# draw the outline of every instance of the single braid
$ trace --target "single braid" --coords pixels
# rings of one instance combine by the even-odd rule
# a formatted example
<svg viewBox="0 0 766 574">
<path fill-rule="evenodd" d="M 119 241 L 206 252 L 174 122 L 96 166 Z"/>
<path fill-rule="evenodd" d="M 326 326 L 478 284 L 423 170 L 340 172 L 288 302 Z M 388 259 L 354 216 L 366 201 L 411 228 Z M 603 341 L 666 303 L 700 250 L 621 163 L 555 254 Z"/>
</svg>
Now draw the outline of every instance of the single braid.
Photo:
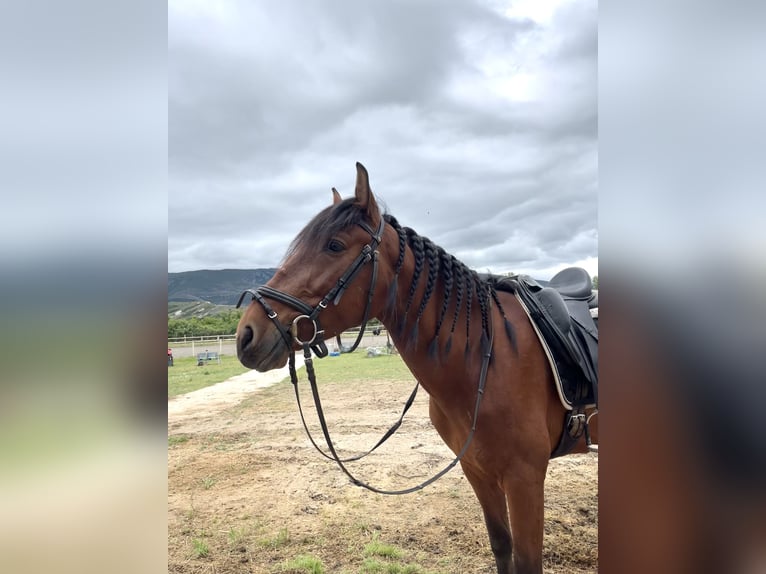
<svg viewBox="0 0 766 574">
<path fill-rule="evenodd" d="M 412 330 L 410 334 L 409 344 L 414 345 L 418 338 L 418 325 L 423 313 L 432 294 L 439 269 L 439 258 L 438 249 L 428 238 L 423 238 L 423 241 L 428 268 L 427 280 L 424 293 L 418 309 L 416 319 Z"/>
<path fill-rule="evenodd" d="M 518 353 L 515 330 L 513 326 L 506 316 L 505 311 L 502 305 L 495 289 L 493 288 L 491 292 L 494 300 L 503 318 L 504 322 L 504 326 L 512 347 L 515 353 Z"/>
<path fill-rule="evenodd" d="M 406 235 L 397 220 L 392 216 L 387 214 L 383 217 L 391 227 L 396 231 L 399 242 L 399 251 L 394 272 L 394 276 L 389 286 L 388 291 L 386 308 L 388 313 L 396 320 L 397 311 L 396 310 L 396 302 L 398 291 L 398 285 L 399 275 L 404 261 L 405 255 Z"/>
<path fill-rule="evenodd" d="M 449 303 L 451 295 L 453 283 L 453 275 L 454 257 L 443 251 L 440 251 L 442 275 L 444 280 L 444 297 L 435 329 L 435 338 L 438 337 Z"/>
<path fill-rule="evenodd" d="M 473 290 L 474 286 L 472 273 L 470 273 L 465 277 L 466 287 L 466 335 L 468 339 L 470 336 L 470 325 L 471 311 L 473 300 Z"/>
<path fill-rule="evenodd" d="M 476 277 L 477 285 L 477 294 L 481 312 L 482 324 L 482 335 L 481 339 L 482 343 L 482 347 L 488 343 L 488 339 L 489 329 L 488 325 L 489 319 L 489 300 L 488 285 Z"/>
<path fill-rule="evenodd" d="M 404 228 L 407 235 L 408 242 L 413 252 L 415 260 L 415 264 L 412 281 L 410 288 L 403 318 L 399 328 L 399 334 L 401 335 L 404 329 L 408 312 L 412 304 L 422 270 L 425 256 L 422 238 L 416 234 L 411 228 Z"/>
<path fill-rule="evenodd" d="M 468 354 L 470 343 L 470 323 L 473 294 L 473 272 L 471 271 L 465 276 L 466 290 L 466 354 Z"/>
<path fill-rule="evenodd" d="M 428 239 L 424 238 L 425 251 L 428 265 L 428 270 L 426 288 L 417 313 L 417 321 L 419 321 L 432 294 L 439 269 L 439 264 L 440 256 L 438 248 Z"/>
<path fill-rule="evenodd" d="M 403 265 L 405 254 L 406 234 L 396 219 L 390 215 L 385 215 L 384 218 L 387 222 L 397 233 L 399 240 L 399 253 L 395 269 L 395 275 L 399 274 Z"/>
<path fill-rule="evenodd" d="M 483 288 L 483 285 L 478 276 L 475 276 L 474 279 L 476 283 L 477 295 L 478 301 L 480 306 L 482 322 L 482 331 L 487 333 L 487 302 L 488 296 L 487 291 Z"/>
<path fill-rule="evenodd" d="M 442 326 L 450 299 L 453 281 L 453 258 L 439 247 L 439 254 L 441 274 L 444 281 L 444 291 L 442 304 L 436 324 L 434 336 L 429 346 L 428 351 L 430 357 L 435 358 L 437 354 L 439 333 Z M 446 351 L 445 356 L 449 353 Z M 451 347 L 451 342 L 448 342 Z"/>
<path fill-rule="evenodd" d="M 464 290 L 464 265 L 458 261 L 453 257 L 454 264 L 454 281 L 456 285 L 456 303 L 448 338 L 444 348 L 444 356 L 446 357 L 450 353 L 452 345 L 452 337 L 456 327 L 459 316 Z"/>
<path fill-rule="evenodd" d="M 464 293 L 464 274 L 462 265 L 458 264 L 455 268 L 456 300 L 456 305 L 450 330 L 450 335 L 455 331 Z"/>
</svg>

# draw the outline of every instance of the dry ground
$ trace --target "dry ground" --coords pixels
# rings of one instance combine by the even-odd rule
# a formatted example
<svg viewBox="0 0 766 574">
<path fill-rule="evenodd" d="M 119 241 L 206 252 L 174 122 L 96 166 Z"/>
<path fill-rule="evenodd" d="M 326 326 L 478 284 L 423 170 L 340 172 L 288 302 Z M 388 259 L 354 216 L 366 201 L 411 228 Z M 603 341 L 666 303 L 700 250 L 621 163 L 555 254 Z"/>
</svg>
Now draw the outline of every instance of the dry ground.
<svg viewBox="0 0 766 574">
<path fill-rule="evenodd" d="M 168 483 L 168 571 L 174 573 L 269 573 L 286 572 L 452 574 L 496 572 L 479 505 L 459 467 L 421 492 L 403 496 L 381 496 L 351 485 L 335 464 L 322 458 L 309 443 L 300 424 L 290 383 L 282 383 L 251 392 L 243 401 L 238 397 L 205 407 L 187 397 L 184 408 L 169 409 Z M 598 566 L 597 454 L 574 455 L 551 461 L 546 482 L 545 571 L 553 573 L 597 572 Z M 349 453 L 371 446 L 396 418 L 414 382 L 401 380 L 322 386 L 324 408 L 339 451 Z M 427 396 L 421 391 L 402 428 L 382 449 L 350 467 L 364 480 L 382 488 L 398 488 L 417 484 L 434 473 L 453 457 L 427 419 Z M 307 418 L 320 439 L 307 383 L 302 389 Z M 325 570 L 311 569 L 306 555 L 320 560 Z"/>
</svg>

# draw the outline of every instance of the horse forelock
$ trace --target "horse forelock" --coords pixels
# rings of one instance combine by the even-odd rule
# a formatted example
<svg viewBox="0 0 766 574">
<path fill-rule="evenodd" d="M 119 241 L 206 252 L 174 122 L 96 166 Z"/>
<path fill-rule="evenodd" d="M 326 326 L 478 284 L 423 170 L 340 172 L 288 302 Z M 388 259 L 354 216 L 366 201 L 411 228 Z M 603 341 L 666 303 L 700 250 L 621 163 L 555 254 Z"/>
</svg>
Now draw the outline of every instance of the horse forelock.
<svg viewBox="0 0 766 574">
<path fill-rule="evenodd" d="M 365 220 L 366 213 L 355 204 L 355 198 L 348 198 L 336 204 L 329 206 L 318 213 L 295 237 L 288 248 L 285 259 L 293 253 L 302 249 L 317 250 L 323 249 L 331 239 L 343 230 L 361 223 Z"/>
</svg>

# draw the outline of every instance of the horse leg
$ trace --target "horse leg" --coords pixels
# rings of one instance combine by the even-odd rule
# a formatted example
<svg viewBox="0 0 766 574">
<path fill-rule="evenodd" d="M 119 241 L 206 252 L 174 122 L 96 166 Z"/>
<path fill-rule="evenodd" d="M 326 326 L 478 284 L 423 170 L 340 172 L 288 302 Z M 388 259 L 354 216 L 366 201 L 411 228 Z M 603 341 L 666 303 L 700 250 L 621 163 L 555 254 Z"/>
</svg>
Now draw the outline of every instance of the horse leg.
<svg viewBox="0 0 766 574">
<path fill-rule="evenodd" d="M 513 550 L 514 574 L 542 574 L 542 559 L 544 520 L 544 490 L 545 468 L 542 472 L 535 468 L 518 465 L 504 483 L 513 535 L 514 545 Z"/>
<path fill-rule="evenodd" d="M 494 482 L 489 480 L 466 464 L 461 463 L 465 475 L 469 481 L 479 501 L 483 511 L 486 526 L 489 536 L 491 549 L 495 558 L 498 574 L 513 574 L 512 553 L 513 546 L 505 494 L 501 487 Z"/>
</svg>

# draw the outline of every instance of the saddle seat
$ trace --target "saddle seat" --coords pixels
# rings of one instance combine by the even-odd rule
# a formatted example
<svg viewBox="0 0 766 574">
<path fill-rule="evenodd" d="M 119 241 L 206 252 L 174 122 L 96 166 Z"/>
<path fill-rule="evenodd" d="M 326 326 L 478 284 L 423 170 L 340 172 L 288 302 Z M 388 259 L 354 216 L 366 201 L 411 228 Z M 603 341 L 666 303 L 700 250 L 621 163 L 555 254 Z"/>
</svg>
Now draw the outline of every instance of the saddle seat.
<svg viewBox="0 0 766 574">
<path fill-rule="evenodd" d="M 549 285 L 561 294 L 562 297 L 568 297 L 581 300 L 589 300 L 593 294 L 592 282 L 590 276 L 583 268 L 571 267 L 563 270 L 558 273 L 550 280 Z"/>
</svg>

